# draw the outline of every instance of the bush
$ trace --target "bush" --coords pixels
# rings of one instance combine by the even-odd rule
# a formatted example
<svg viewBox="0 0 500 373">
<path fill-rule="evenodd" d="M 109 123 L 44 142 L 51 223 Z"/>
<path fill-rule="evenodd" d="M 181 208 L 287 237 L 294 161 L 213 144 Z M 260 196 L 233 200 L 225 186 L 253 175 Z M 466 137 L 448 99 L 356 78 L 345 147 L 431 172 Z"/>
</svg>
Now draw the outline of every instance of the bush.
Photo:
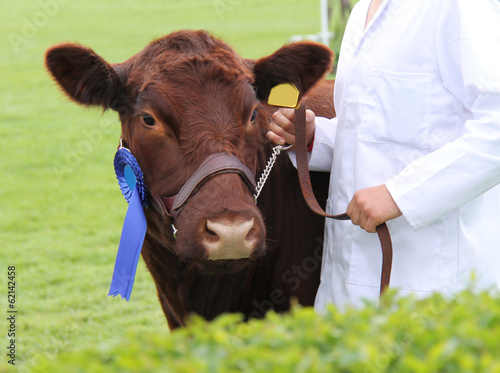
<svg viewBox="0 0 500 373">
<path fill-rule="evenodd" d="M 240 315 L 224 315 L 209 323 L 195 316 L 187 328 L 175 331 L 169 335 L 130 335 L 127 341 L 113 346 L 98 346 L 64 356 L 43 371 L 52 372 L 236 372 L 473 372 L 500 372 L 500 298 L 484 292 L 478 294 L 468 290 L 449 300 L 438 295 L 422 300 L 407 297 L 401 298 L 392 293 L 384 298 L 380 307 L 368 303 L 363 309 L 351 309 L 342 313 L 331 307 L 321 317 L 312 309 L 295 306 L 290 314 L 279 315 L 270 312 L 265 319 L 242 323 Z"/>
</svg>

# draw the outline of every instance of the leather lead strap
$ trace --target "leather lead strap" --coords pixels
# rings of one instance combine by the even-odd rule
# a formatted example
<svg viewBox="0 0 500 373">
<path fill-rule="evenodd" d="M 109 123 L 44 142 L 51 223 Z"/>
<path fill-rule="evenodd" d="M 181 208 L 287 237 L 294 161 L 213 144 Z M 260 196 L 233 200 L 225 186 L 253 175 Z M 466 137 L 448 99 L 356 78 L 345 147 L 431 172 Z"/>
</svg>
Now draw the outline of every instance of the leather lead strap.
<svg viewBox="0 0 500 373">
<path fill-rule="evenodd" d="M 304 197 L 308 205 L 312 211 L 321 216 L 338 220 L 350 220 L 350 218 L 346 213 L 337 215 L 330 215 L 325 212 L 318 203 L 313 192 L 309 174 L 307 151 L 306 126 L 306 105 L 303 101 L 299 108 L 295 110 L 296 149 L 297 167 L 301 189 Z M 391 237 L 385 222 L 376 228 L 382 248 L 383 258 L 380 291 L 381 296 L 389 286 L 391 273 L 393 251 Z"/>
</svg>

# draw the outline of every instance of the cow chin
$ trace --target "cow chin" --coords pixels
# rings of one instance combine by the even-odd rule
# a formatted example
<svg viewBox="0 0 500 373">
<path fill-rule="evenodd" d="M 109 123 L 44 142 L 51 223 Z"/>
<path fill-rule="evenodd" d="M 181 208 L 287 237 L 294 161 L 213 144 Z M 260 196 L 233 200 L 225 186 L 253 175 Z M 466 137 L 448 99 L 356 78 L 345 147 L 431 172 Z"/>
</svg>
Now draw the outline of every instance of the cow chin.
<svg viewBox="0 0 500 373">
<path fill-rule="evenodd" d="M 200 273 L 210 275 L 225 274 L 232 273 L 236 273 L 244 270 L 254 261 L 250 259 L 233 259 L 229 260 L 203 261 L 191 260 L 188 264 L 190 270 L 193 270 Z"/>
</svg>

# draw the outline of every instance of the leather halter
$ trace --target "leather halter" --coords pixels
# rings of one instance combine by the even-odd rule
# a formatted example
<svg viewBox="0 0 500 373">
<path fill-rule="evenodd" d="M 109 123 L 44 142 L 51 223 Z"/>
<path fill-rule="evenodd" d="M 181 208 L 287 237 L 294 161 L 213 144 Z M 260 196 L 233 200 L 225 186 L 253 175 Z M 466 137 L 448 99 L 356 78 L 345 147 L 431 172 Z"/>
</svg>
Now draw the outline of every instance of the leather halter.
<svg viewBox="0 0 500 373">
<path fill-rule="evenodd" d="M 318 203 L 314 195 L 311 184 L 309 175 L 307 151 L 306 128 L 306 104 L 303 102 L 295 112 L 296 149 L 297 165 L 301 189 L 304 197 L 308 205 L 312 211 L 321 216 L 338 220 L 350 220 L 350 218 L 346 213 L 337 215 L 330 215 L 323 210 Z M 393 251 L 391 238 L 386 223 L 383 223 L 376 228 L 381 245 L 383 257 L 380 290 L 380 296 L 384 293 L 389 286 L 391 273 Z"/>
<path fill-rule="evenodd" d="M 186 203 L 199 189 L 207 180 L 218 175 L 229 173 L 234 173 L 238 174 L 249 188 L 252 193 L 255 193 L 256 185 L 254 176 L 250 169 L 246 166 L 234 155 L 227 153 L 215 153 L 206 158 L 194 173 L 183 186 L 180 190 L 178 194 L 169 197 L 152 195 L 152 199 L 155 206 L 164 215 L 170 216 L 175 220 L 183 209 Z"/>
</svg>

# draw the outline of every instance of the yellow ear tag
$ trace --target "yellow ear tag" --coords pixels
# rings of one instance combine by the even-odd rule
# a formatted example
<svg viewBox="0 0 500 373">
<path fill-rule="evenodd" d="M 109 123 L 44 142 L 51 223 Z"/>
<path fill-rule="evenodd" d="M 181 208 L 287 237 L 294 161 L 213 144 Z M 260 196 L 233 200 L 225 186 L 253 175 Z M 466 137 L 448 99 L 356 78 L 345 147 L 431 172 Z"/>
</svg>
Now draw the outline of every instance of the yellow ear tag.
<svg viewBox="0 0 500 373">
<path fill-rule="evenodd" d="M 275 86 L 271 89 L 268 100 L 268 104 L 275 106 L 297 109 L 300 105 L 299 98 L 299 91 L 296 86 L 290 83 L 284 83 Z"/>
</svg>

